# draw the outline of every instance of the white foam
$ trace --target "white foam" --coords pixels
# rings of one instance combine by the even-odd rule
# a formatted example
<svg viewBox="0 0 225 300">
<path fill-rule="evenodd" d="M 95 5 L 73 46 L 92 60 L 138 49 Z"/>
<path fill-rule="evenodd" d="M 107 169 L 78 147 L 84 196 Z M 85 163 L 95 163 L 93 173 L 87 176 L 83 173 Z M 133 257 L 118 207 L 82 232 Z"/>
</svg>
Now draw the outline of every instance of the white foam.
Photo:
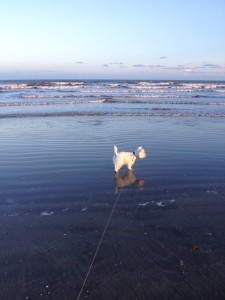
<svg viewBox="0 0 225 300">
<path fill-rule="evenodd" d="M 145 206 L 149 205 L 149 202 L 145 202 L 143 203 L 139 203 L 139 206 Z"/>
<path fill-rule="evenodd" d="M 119 84 L 110 84 L 108 85 L 110 88 L 114 88 L 119 86 Z"/>
<path fill-rule="evenodd" d="M 69 210 L 69 208 L 65 208 L 61 211 L 65 212 Z"/>
<path fill-rule="evenodd" d="M 8 217 L 15 217 L 20 215 L 17 213 L 13 213 L 15 214 L 9 214 Z"/>
<path fill-rule="evenodd" d="M 215 190 L 208 190 L 205 192 L 212 194 L 217 194 L 219 193 Z"/>
<path fill-rule="evenodd" d="M 39 215 L 44 216 L 49 216 L 53 215 L 53 211 L 48 212 L 46 211 L 43 212 Z"/>
<path fill-rule="evenodd" d="M 175 199 L 170 199 L 172 200 L 164 200 L 157 202 L 151 201 L 158 206 L 163 207 L 164 207 L 171 204 L 175 202 Z"/>
<path fill-rule="evenodd" d="M 64 82 L 58 81 L 56 82 L 52 82 L 55 84 L 61 86 L 59 85 L 65 86 L 69 86 L 67 85 L 72 86 L 83 85 L 86 83 L 82 82 L 77 81 L 79 82 Z"/>
<path fill-rule="evenodd" d="M 43 105 L 41 106 L 47 105 L 45 106 L 56 105 L 66 105 L 85 104 L 98 104 L 106 102 L 106 100 L 104 99 L 99 99 L 95 100 L 86 100 L 68 101 L 45 101 L 21 102 L 6 102 L 0 103 L 0 107 L 4 107 L 19 106 L 38 106 Z M 29 96 L 25 98 L 31 99 L 34 98 Z"/>
</svg>

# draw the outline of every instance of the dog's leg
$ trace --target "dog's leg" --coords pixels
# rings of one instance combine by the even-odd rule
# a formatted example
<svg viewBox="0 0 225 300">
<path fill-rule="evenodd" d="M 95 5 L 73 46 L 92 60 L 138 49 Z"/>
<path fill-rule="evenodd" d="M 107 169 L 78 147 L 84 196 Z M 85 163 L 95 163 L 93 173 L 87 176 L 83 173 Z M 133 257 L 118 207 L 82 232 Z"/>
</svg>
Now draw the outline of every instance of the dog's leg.
<svg viewBox="0 0 225 300">
<path fill-rule="evenodd" d="M 132 167 L 134 164 L 136 159 L 134 156 L 129 162 L 127 166 L 129 171 L 130 169 L 132 172 Z"/>
<path fill-rule="evenodd" d="M 117 164 L 115 164 L 114 170 L 116 174 L 120 169 L 122 167 Z"/>
<path fill-rule="evenodd" d="M 116 173 L 120 170 L 123 165 L 123 161 L 122 163 L 121 159 L 116 158 L 114 162 L 114 169 Z"/>
<path fill-rule="evenodd" d="M 120 171 L 121 166 L 119 167 L 120 166 L 115 166 L 115 170 L 114 168 L 115 173 L 118 173 L 119 169 Z"/>
<path fill-rule="evenodd" d="M 127 166 L 128 170 L 132 171 L 132 165 L 134 164 L 128 164 Z"/>
</svg>

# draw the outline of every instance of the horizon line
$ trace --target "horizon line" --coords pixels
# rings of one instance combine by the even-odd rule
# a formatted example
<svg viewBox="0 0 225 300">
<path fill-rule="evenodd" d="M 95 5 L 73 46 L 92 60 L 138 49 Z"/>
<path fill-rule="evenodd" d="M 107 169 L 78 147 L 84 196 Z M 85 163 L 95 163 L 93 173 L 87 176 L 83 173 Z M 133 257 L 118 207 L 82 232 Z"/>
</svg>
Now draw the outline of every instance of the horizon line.
<svg viewBox="0 0 225 300">
<path fill-rule="evenodd" d="M 67 81 L 65 80 L 72 81 L 129 81 L 127 80 L 134 81 L 225 81 L 225 79 L 182 79 L 148 79 L 140 78 L 132 79 L 128 78 L 124 79 L 118 78 L 119 79 L 113 78 L 109 78 L 105 79 L 101 78 L 60 78 L 46 78 L 42 77 L 44 78 L 35 78 L 27 79 L 29 78 L 5 79 L 0 79 L 0 81 L 51 81 L 55 80 L 59 81 Z"/>
</svg>

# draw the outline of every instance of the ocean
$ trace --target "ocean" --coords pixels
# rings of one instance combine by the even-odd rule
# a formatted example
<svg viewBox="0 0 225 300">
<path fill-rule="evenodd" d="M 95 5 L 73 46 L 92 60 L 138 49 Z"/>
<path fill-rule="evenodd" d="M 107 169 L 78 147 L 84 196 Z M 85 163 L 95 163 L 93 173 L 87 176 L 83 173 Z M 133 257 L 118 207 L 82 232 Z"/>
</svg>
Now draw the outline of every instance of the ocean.
<svg viewBox="0 0 225 300">
<path fill-rule="evenodd" d="M 86 80 L 29 80 L 24 81 L 0 81 L 0 280 L 0 298 L 5 300 L 38 299 L 71 300 L 77 298 L 105 227 L 109 224 L 80 299 L 182 299 L 225 299 L 224 231 L 225 187 L 225 81 L 196 81 Z M 131 173 L 124 167 L 115 175 L 112 158 L 114 144 L 121 151 L 135 151 L 138 146 L 143 146 L 147 154 L 146 159 L 137 159 Z M 107 223 L 112 212 L 112 219 Z"/>
<path fill-rule="evenodd" d="M 210 117 L 225 117 L 225 81 L 139 81 L 123 80 L 119 81 L 113 80 L 88 80 L 84 81 L 74 80 L 27 80 L 25 81 L 0 81 L 0 118 L 13 117 L 54 116 L 78 115 L 109 116 L 166 116 L 177 117 L 188 116 L 199 117 L 203 116 Z"/>
</svg>

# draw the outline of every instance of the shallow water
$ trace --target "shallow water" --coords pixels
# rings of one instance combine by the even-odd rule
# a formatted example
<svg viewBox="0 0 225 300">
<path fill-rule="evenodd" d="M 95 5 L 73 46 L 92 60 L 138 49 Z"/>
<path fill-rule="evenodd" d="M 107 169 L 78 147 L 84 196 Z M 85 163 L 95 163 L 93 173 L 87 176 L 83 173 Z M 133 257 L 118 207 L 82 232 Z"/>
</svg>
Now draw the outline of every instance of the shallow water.
<svg viewBox="0 0 225 300">
<path fill-rule="evenodd" d="M 0 135 L 1 142 L 0 155 L 1 172 L 0 176 L 1 184 L 1 201 L 16 200 L 30 201 L 34 199 L 39 199 L 46 202 L 50 199 L 59 199 L 72 198 L 78 194 L 91 194 L 106 190 L 113 191 L 114 177 L 112 158 L 113 154 L 113 145 L 117 145 L 120 151 L 133 151 L 142 144 L 147 153 L 147 159 L 137 160 L 134 166 L 134 174 L 136 178 L 145 180 L 145 188 L 153 188 L 169 186 L 191 186 L 209 184 L 225 184 L 225 156 L 224 119 L 208 119 L 184 118 L 180 119 L 150 118 L 140 119 L 100 117 L 61 117 L 63 118 L 13 119 L 1 120 Z M 125 166 L 120 172 L 121 176 L 125 176 L 126 170 Z"/>
<path fill-rule="evenodd" d="M 223 298 L 225 294 L 224 285 L 224 239 L 225 139 L 224 135 L 225 119 L 220 117 L 180 117 L 134 117 L 96 116 L 30 117 L 26 114 L 26 118 L 1 118 L 0 123 L 0 235 L 1 277 L 0 298 L 7 300 L 16 299 L 76 299 L 81 287 L 116 198 L 120 197 L 81 299 L 158 299 L 162 296 L 171 300 L 176 294 L 178 299 L 199 299 L 199 295 L 205 299 Z M 133 172 L 127 172 L 126 167 L 115 177 L 112 163 L 113 145 L 117 145 L 119 150 L 132 151 L 142 144 L 148 154 L 146 159 L 136 161 Z"/>
</svg>

